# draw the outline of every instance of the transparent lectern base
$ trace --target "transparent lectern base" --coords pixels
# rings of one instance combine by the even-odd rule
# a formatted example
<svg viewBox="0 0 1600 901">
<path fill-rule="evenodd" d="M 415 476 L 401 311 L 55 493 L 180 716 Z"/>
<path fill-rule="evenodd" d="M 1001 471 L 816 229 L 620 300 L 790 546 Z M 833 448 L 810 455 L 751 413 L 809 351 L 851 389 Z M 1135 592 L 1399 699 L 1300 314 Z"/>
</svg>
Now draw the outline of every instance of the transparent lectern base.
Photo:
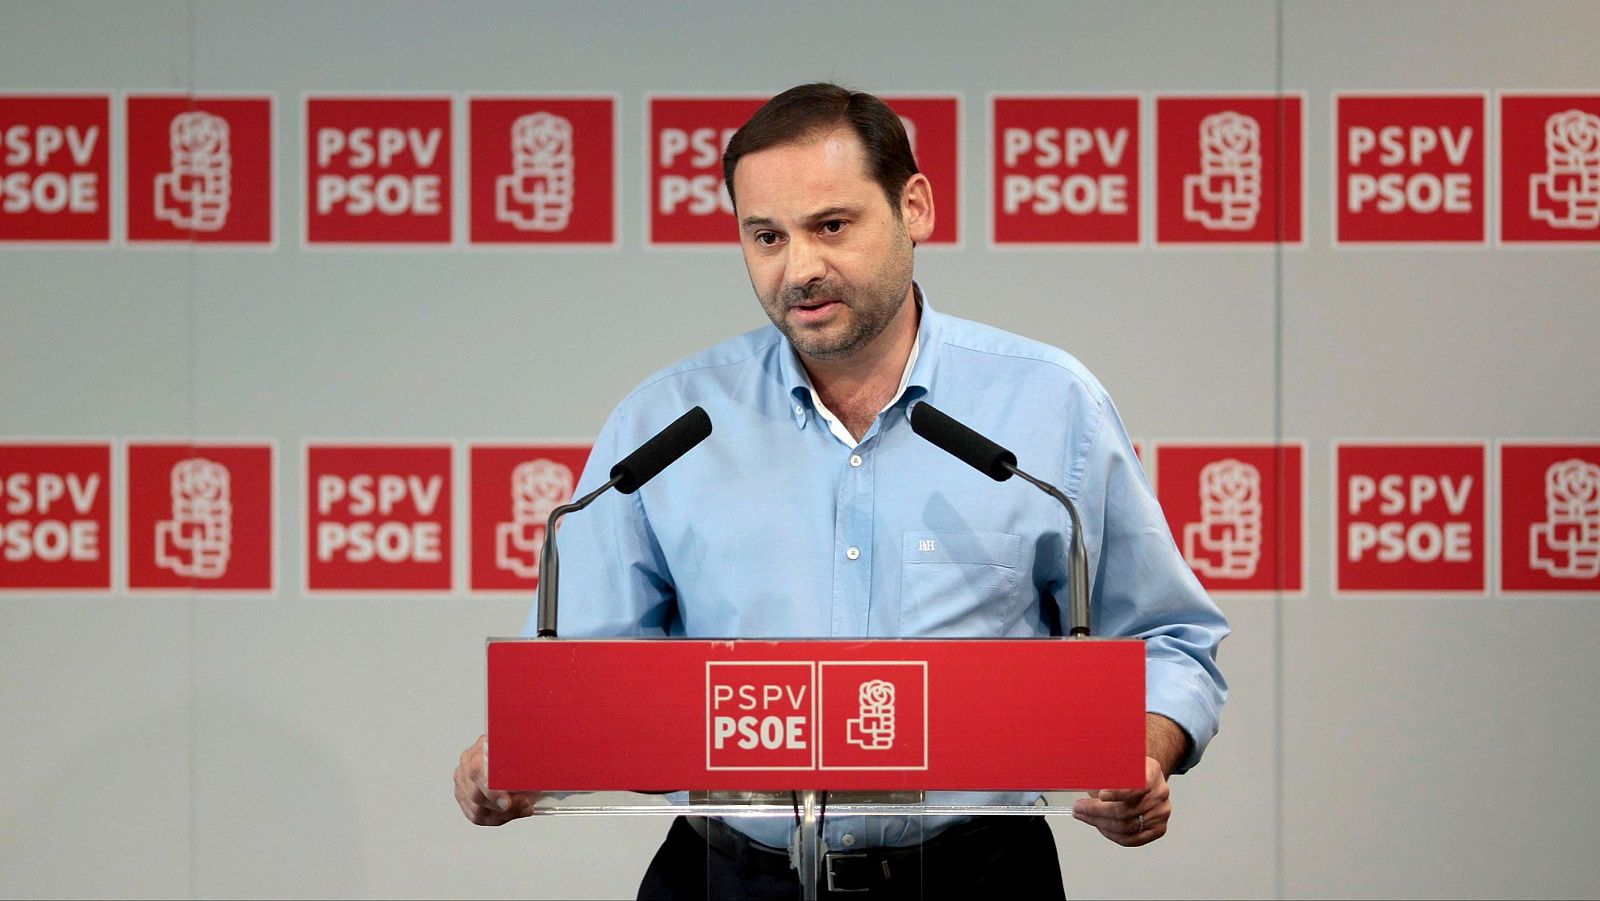
<svg viewBox="0 0 1600 901">
<path fill-rule="evenodd" d="M 828 851 L 821 838 L 824 817 L 857 817 L 1016 816 L 1070 815 L 1077 792 L 998 792 L 721 791 L 654 793 L 632 792 L 566 792 L 545 794 L 534 803 L 535 815 L 639 816 L 649 815 L 792 819 L 797 824 L 789 849 L 791 866 L 797 873 L 802 900 L 816 901 L 821 885 L 832 886 L 832 867 L 822 867 Z"/>
<path fill-rule="evenodd" d="M 795 818 L 798 793 L 723 791 L 717 792 L 677 792 L 662 794 L 627 792 L 579 792 L 546 794 L 535 803 L 534 815 L 643 815 Z M 1019 793 L 835 791 L 815 794 L 825 799 L 826 813 L 831 816 L 870 816 L 917 817 L 930 816 L 1071 815 L 1073 801 L 1084 793 L 1064 791 Z"/>
</svg>

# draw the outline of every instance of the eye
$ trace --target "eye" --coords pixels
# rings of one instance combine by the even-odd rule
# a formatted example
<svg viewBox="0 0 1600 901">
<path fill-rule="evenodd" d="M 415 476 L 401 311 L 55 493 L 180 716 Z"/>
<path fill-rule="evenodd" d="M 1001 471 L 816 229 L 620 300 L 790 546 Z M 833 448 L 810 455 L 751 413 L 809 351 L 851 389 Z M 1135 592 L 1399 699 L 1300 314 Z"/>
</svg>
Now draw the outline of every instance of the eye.
<svg viewBox="0 0 1600 901">
<path fill-rule="evenodd" d="M 827 220 L 822 224 L 821 230 L 824 234 L 833 235 L 839 234 L 845 226 L 844 220 L 836 220 Z"/>
<path fill-rule="evenodd" d="M 768 231 L 756 232 L 754 236 L 755 243 L 762 246 L 773 246 L 778 243 L 779 237 L 776 232 Z"/>
</svg>

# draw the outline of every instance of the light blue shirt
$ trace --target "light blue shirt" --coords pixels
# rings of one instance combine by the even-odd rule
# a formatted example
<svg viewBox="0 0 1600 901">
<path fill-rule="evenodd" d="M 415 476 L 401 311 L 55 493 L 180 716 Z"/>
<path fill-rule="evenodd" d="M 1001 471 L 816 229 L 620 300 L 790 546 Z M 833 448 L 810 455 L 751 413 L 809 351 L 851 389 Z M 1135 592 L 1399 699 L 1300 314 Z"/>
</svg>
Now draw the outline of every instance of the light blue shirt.
<svg viewBox="0 0 1600 901">
<path fill-rule="evenodd" d="M 1064 351 L 979 324 L 936 313 L 924 301 L 918 332 L 918 353 L 902 391 L 853 448 L 819 417 L 807 377 L 791 345 L 772 325 L 732 338 L 648 378 L 620 403 L 602 430 L 576 492 L 581 495 L 603 483 L 611 466 L 695 404 L 706 408 L 714 427 L 710 437 L 633 495 L 610 492 L 562 524 L 559 634 L 564 637 L 818 638 L 823 637 L 1044 637 L 1063 631 L 1054 597 L 1065 606 L 1070 521 L 1062 505 L 1018 478 L 999 484 L 913 433 L 908 410 L 922 399 L 1016 453 L 1020 468 L 1063 489 L 1079 508 L 1090 565 L 1093 634 L 1144 638 L 1147 657 L 1147 709 L 1176 721 L 1193 740 L 1180 772 L 1195 764 L 1215 731 L 1227 691 L 1215 654 L 1230 628 L 1182 558 L 1110 398 L 1091 373 Z M 835 850 L 849 832 L 853 848 L 916 843 L 944 826 L 892 818 L 827 818 L 825 840 Z M 733 823 L 768 846 L 785 847 L 792 825 L 775 819 Z M 929 793 L 929 803 L 952 803 L 954 795 Z"/>
</svg>

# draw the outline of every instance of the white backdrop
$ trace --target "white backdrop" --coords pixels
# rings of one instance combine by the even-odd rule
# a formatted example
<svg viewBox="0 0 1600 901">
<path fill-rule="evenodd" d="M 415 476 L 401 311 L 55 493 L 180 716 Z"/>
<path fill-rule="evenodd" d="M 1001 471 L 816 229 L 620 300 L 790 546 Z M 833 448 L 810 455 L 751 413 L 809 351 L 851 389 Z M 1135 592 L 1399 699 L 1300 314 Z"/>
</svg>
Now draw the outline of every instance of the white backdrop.
<svg viewBox="0 0 1600 901">
<path fill-rule="evenodd" d="M 1589 764 L 1600 733 L 1593 696 L 1598 597 L 1354 598 L 1332 595 L 1332 443 L 1337 439 L 1599 439 L 1600 254 L 1584 249 L 1335 248 L 1330 234 L 1333 91 L 1600 91 L 1600 6 L 1582 3 L 923 3 L 712 4 L 9 3 L 1 8 L 0 93 L 83 91 L 129 91 L 226 91 L 276 94 L 279 242 L 272 250 L 0 248 L 0 438 L 269 438 L 278 445 L 279 587 L 274 596 L 0 594 L 0 895 L 33 896 L 631 896 L 666 823 L 547 820 L 479 830 L 458 815 L 448 785 L 457 754 L 482 729 L 482 638 L 519 632 L 529 599 L 472 595 L 308 597 L 301 592 L 299 449 L 305 438 L 588 440 L 621 396 L 650 370 L 763 321 L 734 247 L 666 252 L 644 248 L 644 104 L 647 93 L 766 93 L 822 77 L 881 93 L 947 92 L 962 96 L 962 248 L 920 252 L 917 272 L 939 308 L 1059 345 L 1080 356 L 1110 389 L 1135 439 L 1305 441 L 1307 592 L 1222 599 L 1236 630 L 1221 652 L 1233 694 L 1206 760 L 1176 783 L 1173 831 L 1153 847 L 1124 852 L 1074 821 L 1054 825 L 1072 897 L 1589 897 L 1600 891 L 1600 783 Z M 308 251 L 299 243 L 304 92 L 615 93 L 620 105 L 620 247 L 594 252 Z M 1277 92 L 1305 94 L 1307 230 L 1303 248 L 998 251 L 986 244 L 989 93 Z"/>
</svg>

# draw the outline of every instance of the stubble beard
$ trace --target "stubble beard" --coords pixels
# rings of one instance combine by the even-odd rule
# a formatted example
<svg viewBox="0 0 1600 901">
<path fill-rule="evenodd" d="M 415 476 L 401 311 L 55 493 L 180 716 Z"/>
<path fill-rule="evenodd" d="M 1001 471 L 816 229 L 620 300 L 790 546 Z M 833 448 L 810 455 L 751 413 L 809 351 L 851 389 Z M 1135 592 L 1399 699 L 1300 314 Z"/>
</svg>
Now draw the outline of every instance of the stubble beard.
<svg viewBox="0 0 1600 901">
<path fill-rule="evenodd" d="M 804 286 L 779 289 L 773 297 L 758 295 L 763 308 L 771 321 L 802 356 L 820 360 L 839 360 L 849 358 L 881 335 L 892 321 L 905 301 L 912 281 L 912 257 L 909 237 L 902 225 L 887 258 L 870 283 L 859 288 L 830 278 Z M 825 331 L 812 330 L 790 323 L 787 313 L 790 307 L 817 298 L 836 299 L 845 309 L 839 317 L 844 321 Z"/>
</svg>

